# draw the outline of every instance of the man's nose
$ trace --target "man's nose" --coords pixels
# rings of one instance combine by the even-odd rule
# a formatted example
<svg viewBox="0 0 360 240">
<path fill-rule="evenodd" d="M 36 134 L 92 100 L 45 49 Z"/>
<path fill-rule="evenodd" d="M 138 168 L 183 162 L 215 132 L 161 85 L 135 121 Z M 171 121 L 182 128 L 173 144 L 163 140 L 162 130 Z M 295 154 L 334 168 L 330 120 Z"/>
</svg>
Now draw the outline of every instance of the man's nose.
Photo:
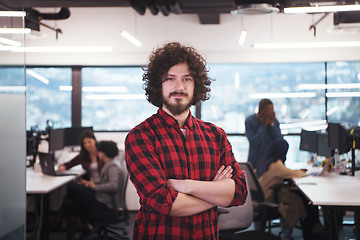
<svg viewBox="0 0 360 240">
<path fill-rule="evenodd" d="M 176 80 L 175 83 L 175 89 L 176 91 L 181 92 L 183 89 L 184 91 L 184 82 L 181 80 Z"/>
</svg>

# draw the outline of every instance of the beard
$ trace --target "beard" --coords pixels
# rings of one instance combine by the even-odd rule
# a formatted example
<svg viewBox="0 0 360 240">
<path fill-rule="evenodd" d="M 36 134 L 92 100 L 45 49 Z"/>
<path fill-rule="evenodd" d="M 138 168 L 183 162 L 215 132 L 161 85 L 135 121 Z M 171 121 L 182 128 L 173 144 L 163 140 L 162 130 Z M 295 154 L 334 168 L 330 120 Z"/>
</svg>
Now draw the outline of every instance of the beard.
<svg viewBox="0 0 360 240">
<path fill-rule="evenodd" d="M 192 104 L 192 99 L 186 104 L 181 103 L 182 100 L 180 99 L 175 99 L 176 103 L 174 104 L 172 104 L 167 100 L 163 98 L 163 103 L 170 112 L 174 115 L 179 115 L 188 110 Z M 173 95 L 177 94 L 179 93 L 171 93 L 170 95 L 169 93 L 169 98 Z M 184 93 L 185 97 L 186 96 L 188 95 Z"/>
</svg>

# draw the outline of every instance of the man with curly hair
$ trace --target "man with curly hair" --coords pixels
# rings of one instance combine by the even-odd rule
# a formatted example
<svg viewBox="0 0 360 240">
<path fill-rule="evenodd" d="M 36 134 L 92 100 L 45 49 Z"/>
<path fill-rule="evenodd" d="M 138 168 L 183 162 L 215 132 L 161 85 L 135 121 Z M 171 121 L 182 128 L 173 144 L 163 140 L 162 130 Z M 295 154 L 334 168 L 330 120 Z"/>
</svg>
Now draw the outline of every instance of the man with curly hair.
<svg viewBox="0 0 360 240">
<path fill-rule="evenodd" d="M 218 215 L 217 206 L 231 206 L 243 204 L 246 200 L 247 192 L 245 177 L 234 157 L 231 146 L 224 131 L 214 125 L 195 118 L 191 113 L 189 107 L 209 98 L 211 80 L 208 76 L 205 60 L 194 48 L 182 45 L 176 42 L 171 42 L 153 51 L 149 58 L 150 62 L 143 76 L 145 90 L 148 101 L 159 108 L 158 112 L 131 130 L 125 139 L 126 160 L 130 178 L 135 187 L 140 198 L 140 207 L 134 227 L 133 239 L 218 239 Z"/>
</svg>

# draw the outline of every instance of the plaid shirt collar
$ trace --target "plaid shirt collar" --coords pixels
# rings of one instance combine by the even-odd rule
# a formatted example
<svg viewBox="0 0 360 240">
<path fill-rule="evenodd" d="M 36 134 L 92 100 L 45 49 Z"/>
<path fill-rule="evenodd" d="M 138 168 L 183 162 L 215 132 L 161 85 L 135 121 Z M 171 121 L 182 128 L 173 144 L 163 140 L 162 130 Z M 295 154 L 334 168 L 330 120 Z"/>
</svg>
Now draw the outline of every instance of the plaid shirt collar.
<svg viewBox="0 0 360 240">
<path fill-rule="evenodd" d="M 157 114 L 164 122 L 164 123 L 170 127 L 174 127 L 179 126 L 177 120 L 170 115 L 161 108 L 160 107 Z M 195 127 L 195 119 L 192 115 L 191 111 L 189 109 L 189 115 L 186 120 L 184 124 L 184 128 L 191 130 L 193 130 Z"/>
</svg>

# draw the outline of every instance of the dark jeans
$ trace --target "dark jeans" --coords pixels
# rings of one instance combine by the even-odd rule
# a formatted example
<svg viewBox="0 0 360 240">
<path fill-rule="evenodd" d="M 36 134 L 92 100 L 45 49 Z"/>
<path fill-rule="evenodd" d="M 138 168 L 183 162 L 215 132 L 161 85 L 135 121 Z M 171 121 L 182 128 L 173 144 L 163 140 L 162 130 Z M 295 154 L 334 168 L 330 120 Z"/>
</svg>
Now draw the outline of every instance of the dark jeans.
<svg viewBox="0 0 360 240">
<path fill-rule="evenodd" d="M 95 196 L 95 190 L 84 186 L 74 182 L 73 182 L 68 185 L 67 197 L 70 202 L 65 207 L 65 214 L 68 216 L 78 216 L 84 221 L 90 222 L 90 223 L 102 221 L 108 221 L 110 222 L 115 219 L 115 215 L 114 210 L 110 209 L 103 203 L 98 201 Z"/>
</svg>

